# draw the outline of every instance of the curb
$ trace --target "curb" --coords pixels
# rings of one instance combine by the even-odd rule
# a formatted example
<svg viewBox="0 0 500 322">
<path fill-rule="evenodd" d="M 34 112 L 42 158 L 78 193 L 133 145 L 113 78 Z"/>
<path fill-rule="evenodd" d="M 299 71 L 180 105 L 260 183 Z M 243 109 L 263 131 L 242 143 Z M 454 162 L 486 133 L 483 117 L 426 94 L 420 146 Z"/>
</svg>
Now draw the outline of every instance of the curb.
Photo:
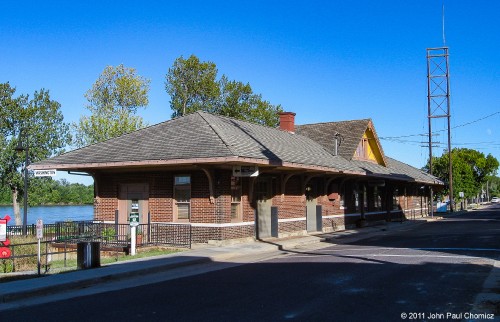
<svg viewBox="0 0 500 322">
<path fill-rule="evenodd" d="M 80 289 L 105 283 L 124 279 L 135 276 L 159 273 L 165 270 L 225 260 L 242 255 L 246 253 L 262 253 L 279 250 L 281 245 L 273 244 L 263 246 L 262 244 L 249 244 L 242 247 L 242 245 L 217 248 L 199 251 L 195 251 L 191 254 L 187 254 L 157 258 L 155 259 L 164 263 L 150 264 L 155 258 L 140 259 L 133 261 L 115 263 L 100 267 L 86 270 L 79 270 L 67 273 L 69 275 L 50 275 L 38 280 L 47 283 L 51 278 L 55 282 L 50 285 L 40 285 L 36 287 L 32 286 L 33 280 L 24 280 L 11 283 L 18 283 L 18 287 L 12 292 L 3 292 L 0 289 L 0 305 L 7 303 L 30 298 L 55 294 L 63 292 L 69 289 Z M 206 252 L 206 255 L 200 255 L 199 252 Z M 146 261 L 148 265 L 143 265 Z M 234 250 L 227 250 L 233 248 Z"/>
<path fill-rule="evenodd" d="M 194 258 L 178 262 L 172 262 L 161 265 L 146 267 L 139 269 L 132 269 L 122 272 L 111 271 L 105 274 L 91 278 L 87 278 L 79 280 L 70 280 L 30 289 L 5 293 L 0 295 L 0 303 L 5 303 L 22 299 L 30 298 L 38 296 L 58 293 L 67 288 L 76 289 L 83 288 L 111 281 L 116 281 L 136 275 L 157 273 L 164 270 L 205 263 L 213 261 L 210 257 L 202 257 Z M 94 269 L 96 270 L 105 269 L 120 264 L 114 264 Z M 79 271 L 71 273 L 78 273 Z"/>
</svg>

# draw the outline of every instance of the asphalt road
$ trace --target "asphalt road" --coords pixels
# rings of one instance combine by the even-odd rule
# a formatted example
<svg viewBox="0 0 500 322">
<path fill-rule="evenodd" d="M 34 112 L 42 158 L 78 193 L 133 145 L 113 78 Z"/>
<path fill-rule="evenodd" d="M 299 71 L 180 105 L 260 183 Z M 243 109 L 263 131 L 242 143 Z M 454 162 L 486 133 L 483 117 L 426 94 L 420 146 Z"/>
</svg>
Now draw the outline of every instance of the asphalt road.
<svg viewBox="0 0 500 322">
<path fill-rule="evenodd" d="M 266 321 L 294 320 L 299 321 L 455 321 L 465 319 L 492 268 L 494 261 L 500 259 L 500 208 L 470 212 L 460 216 L 409 227 L 403 230 L 382 232 L 363 240 L 355 241 L 347 237 L 320 249 L 308 248 L 296 249 L 273 259 L 146 285 L 0 312 L 0 321 Z"/>
</svg>

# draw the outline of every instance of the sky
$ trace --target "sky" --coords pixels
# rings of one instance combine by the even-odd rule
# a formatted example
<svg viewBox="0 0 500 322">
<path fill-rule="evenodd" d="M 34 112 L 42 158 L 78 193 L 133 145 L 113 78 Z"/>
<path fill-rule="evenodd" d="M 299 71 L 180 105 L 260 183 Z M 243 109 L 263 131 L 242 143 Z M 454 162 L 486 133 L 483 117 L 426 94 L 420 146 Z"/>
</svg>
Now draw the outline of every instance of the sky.
<svg viewBox="0 0 500 322">
<path fill-rule="evenodd" d="M 386 155 L 418 168 L 426 164 L 429 154 L 424 134 L 428 133 L 427 86 L 427 48 L 449 46 L 452 147 L 475 149 L 500 160 L 500 44 L 499 1 L 432 0 L 284 1 L 92 1 L 19 1 L 0 2 L 0 82 L 8 82 L 17 89 L 16 94 L 31 94 L 42 88 L 49 89 L 52 99 L 59 101 L 66 122 L 77 122 L 81 115 L 88 115 L 84 94 L 93 84 L 106 66 L 124 65 L 136 69 L 138 74 L 151 80 L 148 107 L 137 112 L 151 125 L 171 119 L 170 98 L 165 89 L 165 75 L 177 57 L 187 58 L 194 53 L 200 60 L 215 62 L 220 76 L 224 74 L 230 79 L 247 83 L 266 100 L 296 114 L 296 124 L 303 124 L 371 118 Z M 441 156 L 447 146 L 446 122 L 446 118 L 433 120 L 432 126 L 438 135 L 433 141 L 443 143 L 433 149 L 433 156 Z M 59 174 L 56 179 L 64 178 L 72 182 L 92 183 L 92 178 Z M 443 4 L 444 8 L 444 38 L 443 33 Z"/>
</svg>

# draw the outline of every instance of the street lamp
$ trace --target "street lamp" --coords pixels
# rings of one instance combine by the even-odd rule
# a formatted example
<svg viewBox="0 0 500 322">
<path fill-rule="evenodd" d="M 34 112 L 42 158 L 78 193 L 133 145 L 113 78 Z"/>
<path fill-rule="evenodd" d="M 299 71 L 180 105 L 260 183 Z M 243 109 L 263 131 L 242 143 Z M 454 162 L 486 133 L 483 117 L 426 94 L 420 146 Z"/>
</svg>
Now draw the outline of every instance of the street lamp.
<svg viewBox="0 0 500 322">
<path fill-rule="evenodd" d="M 24 179 L 24 196 L 23 221 L 22 231 L 24 236 L 28 235 L 27 234 L 27 217 L 28 195 L 28 159 L 29 149 L 27 139 L 27 134 L 26 137 L 26 144 L 27 145 L 23 146 L 22 137 L 22 129 L 19 134 L 18 144 L 16 148 L 15 147 L 15 151 L 20 152 L 26 151 L 25 152 L 25 156 Z"/>
</svg>

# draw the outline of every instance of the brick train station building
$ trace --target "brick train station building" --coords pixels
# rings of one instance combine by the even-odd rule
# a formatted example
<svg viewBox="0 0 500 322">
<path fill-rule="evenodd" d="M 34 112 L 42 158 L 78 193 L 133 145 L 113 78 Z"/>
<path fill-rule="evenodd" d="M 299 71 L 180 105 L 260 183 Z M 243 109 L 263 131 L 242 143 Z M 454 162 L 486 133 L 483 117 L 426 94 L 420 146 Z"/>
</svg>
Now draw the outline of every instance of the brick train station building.
<svg viewBox="0 0 500 322">
<path fill-rule="evenodd" d="M 191 225 L 193 243 L 219 242 L 236 239 L 280 237 L 338 230 L 377 221 L 395 220 L 407 216 L 428 216 L 429 187 L 440 188 L 444 184 L 429 174 L 384 155 L 372 121 L 368 119 L 340 122 L 331 122 L 294 126 L 294 113 L 286 112 L 280 114 L 280 128 L 272 128 L 239 120 L 198 111 L 106 141 L 69 152 L 31 165 L 30 169 L 53 169 L 88 173 L 93 176 L 95 190 L 94 219 L 106 222 L 127 223 L 130 211 L 138 212 L 140 223 L 182 223 Z"/>
</svg>

